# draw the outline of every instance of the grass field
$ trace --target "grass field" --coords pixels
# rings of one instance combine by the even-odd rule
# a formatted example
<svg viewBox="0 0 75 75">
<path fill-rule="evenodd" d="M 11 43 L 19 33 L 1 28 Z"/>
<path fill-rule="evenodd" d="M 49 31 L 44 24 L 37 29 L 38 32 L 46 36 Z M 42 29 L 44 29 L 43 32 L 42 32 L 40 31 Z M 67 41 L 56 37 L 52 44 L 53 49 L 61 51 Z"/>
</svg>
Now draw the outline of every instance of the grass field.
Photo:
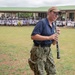
<svg viewBox="0 0 75 75">
<path fill-rule="evenodd" d="M 30 37 L 32 31 L 34 27 L 32 26 L 28 27 L 30 26 L 26 27 L 28 26 L 22 27 L 14 27 L 10 26 L 12 27 L 5 26 L 7 27 L 3 26 L 0 26 L 0 75 L 33 75 L 33 73 L 29 67 L 28 63 L 28 59 L 30 54 L 30 50 L 32 46 L 33 43 Z M 59 41 L 60 49 L 60 53 L 61 59 L 57 59 L 56 56 L 56 46 L 52 46 L 52 50 L 56 66 L 57 71 L 57 75 L 75 75 L 75 28 L 60 28 L 61 30 L 61 35 L 59 35 Z"/>
</svg>

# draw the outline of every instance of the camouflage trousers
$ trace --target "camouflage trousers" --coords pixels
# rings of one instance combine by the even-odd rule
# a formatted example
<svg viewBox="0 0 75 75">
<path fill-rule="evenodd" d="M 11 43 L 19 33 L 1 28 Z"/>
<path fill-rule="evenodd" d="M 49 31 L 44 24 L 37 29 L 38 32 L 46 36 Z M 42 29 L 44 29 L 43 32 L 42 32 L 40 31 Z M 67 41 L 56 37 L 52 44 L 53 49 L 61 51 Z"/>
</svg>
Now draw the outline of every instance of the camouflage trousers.
<svg viewBox="0 0 75 75">
<path fill-rule="evenodd" d="M 30 66 L 30 68 L 34 71 L 34 75 L 45 75 L 47 72 L 47 75 L 56 75 L 56 71 L 54 62 L 53 57 L 51 52 L 51 48 L 49 47 L 44 47 L 38 46 L 40 47 L 34 46 L 33 46 L 30 52 L 31 54 L 30 55 L 30 59 L 29 57 L 28 62 Z"/>
</svg>

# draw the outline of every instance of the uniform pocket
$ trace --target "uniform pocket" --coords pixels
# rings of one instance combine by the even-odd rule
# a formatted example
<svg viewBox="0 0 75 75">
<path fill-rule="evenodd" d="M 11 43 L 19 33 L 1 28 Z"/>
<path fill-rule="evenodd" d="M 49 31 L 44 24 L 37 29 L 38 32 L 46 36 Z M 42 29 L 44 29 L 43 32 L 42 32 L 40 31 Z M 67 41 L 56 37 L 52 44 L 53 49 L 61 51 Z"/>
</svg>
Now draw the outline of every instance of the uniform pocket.
<svg viewBox="0 0 75 75">
<path fill-rule="evenodd" d="M 29 65 L 31 69 L 31 70 L 35 71 L 35 66 L 36 62 L 32 61 L 29 57 L 28 61 Z"/>
<path fill-rule="evenodd" d="M 36 54 L 38 58 L 42 59 L 44 54 L 44 52 L 43 47 L 38 47 L 37 51 L 36 49 Z"/>
<path fill-rule="evenodd" d="M 31 60 L 36 61 L 38 59 L 37 52 L 37 48 L 35 47 L 34 46 L 31 50 L 31 56 L 30 54 Z"/>
</svg>

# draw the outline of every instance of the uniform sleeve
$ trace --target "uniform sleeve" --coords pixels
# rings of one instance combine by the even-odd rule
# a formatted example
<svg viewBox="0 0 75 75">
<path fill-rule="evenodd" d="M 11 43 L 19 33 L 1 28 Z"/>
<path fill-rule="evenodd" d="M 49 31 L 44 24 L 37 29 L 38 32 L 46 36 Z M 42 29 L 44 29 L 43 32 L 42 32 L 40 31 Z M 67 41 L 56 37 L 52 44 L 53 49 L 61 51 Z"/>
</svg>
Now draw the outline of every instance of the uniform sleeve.
<svg viewBox="0 0 75 75">
<path fill-rule="evenodd" d="M 32 35 L 41 34 L 42 33 L 43 27 L 43 22 L 41 21 L 39 21 L 36 25 L 32 32 L 31 37 Z"/>
</svg>

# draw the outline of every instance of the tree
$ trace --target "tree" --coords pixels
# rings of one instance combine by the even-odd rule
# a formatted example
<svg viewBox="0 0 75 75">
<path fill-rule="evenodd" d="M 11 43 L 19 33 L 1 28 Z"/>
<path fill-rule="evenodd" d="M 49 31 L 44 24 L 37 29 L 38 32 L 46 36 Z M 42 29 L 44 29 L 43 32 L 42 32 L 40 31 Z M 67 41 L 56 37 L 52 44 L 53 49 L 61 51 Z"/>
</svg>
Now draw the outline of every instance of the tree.
<svg viewBox="0 0 75 75">
<path fill-rule="evenodd" d="M 33 17 L 33 14 L 31 13 L 19 13 L 19 18 L 26 18 Z"/>
</svg>

